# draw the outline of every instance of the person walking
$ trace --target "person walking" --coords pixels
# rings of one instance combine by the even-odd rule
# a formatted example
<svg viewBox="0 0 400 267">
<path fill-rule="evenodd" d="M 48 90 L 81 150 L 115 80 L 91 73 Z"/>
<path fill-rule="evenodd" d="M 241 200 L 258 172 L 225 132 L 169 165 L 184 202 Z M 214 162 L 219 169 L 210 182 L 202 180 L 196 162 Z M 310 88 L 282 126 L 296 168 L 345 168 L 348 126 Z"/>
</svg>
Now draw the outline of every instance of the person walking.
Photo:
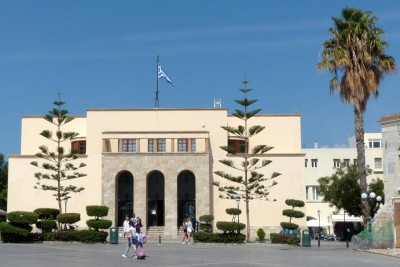
<svg viewBox="0 0 400 267">
<path fill-rule="evenodd" d="M 133 257 L 135 258 L 136 256 L 136 245 L 137 241 L 136 234 L 136 230 L 134 226 L 132 221 L 129 221 L 129 231 L 127 235 L 127 246 L 125 254 L 122 254 L 122 257 L 127 258 L 131 246 L 132 246 L 134 250 L 134 254 L 135 253 Z"/>
<path fill-rule="evenodd" d="M 192 243 L 190 242 L 192 237 L 193 229 L 194 231 L 193 226 L 191 220 L 191 219 L 192 218 L 188 217 L 186 222 L 187 234 L 187 243 L 190 244 Z"/>
<path fill-rule="evenodd" d="M 123 236 L 125 239 L 128 234 L 129 232 L 129 223 L 130 221 L 129 216 L 126 216 L 125 221 L 123 223 Z"/>
<path fill-rule="evenodd" d="M 186 224 L 187 219 L 185 218 L 184 217 L 182 227 L 183 233 L 182 244 L 186 244 L 188 242 L 187 239 L 188 241 L 187 228 L 187 222 Z"/>
</svg>

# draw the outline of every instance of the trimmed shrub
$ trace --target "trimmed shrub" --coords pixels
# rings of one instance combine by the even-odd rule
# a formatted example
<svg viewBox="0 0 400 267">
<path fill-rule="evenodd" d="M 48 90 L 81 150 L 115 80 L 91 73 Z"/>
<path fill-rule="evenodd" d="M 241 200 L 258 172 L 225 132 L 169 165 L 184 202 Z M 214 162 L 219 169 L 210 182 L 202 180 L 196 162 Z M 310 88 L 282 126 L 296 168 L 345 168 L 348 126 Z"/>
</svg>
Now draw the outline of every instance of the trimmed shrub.
<svg viewBox="0 0 400 267">
<path fill-rule="evenodd" d="M 105 242 L 108 235 L 108 233 L 103 231 L 82 230 L 81 230 L 76 232 L 78 232 L 79 241 L 83 243 L 95 243 L 99 242 L 103 243 Z"/>
<path fill-rule="evenodd" d="M 270 235 L 271 243 L 278 244 L 284 244 L 295 245 L 299 245 L 300 243 L 300 237 L 296 237 L 282 234 L 275 233 L 271 233 Z"/>
<path fill-rule="evenodd" d="M 44 220 L 36 222 L 36 226 L 37 228 L 42 229 L 42 231 L 46 232 L 50 231 L 54 229 L 57 229 L 57 222 L 54 220 Z"/>
<path fill-rule="evenodd" d="M 9 222 L 15 225 L 31 225 L 37 222 L 39 217 L 38 213 L 23 211 L 13 211 L 15 212 L 11 212 L 7 213 L 7 218 Z"/>
<path fill-rule="evenodd" d="M 111 227 L 112 223 L 112 221 L 108 220 L 103 220 L 89 219 L 91 220 L 87 220 L 86 223 L 88 226 L 90 228 L 95 229 L 93 230 L 98 231 L 100 229 L 107 229 Z"/>
<path fill-rule="evenodd" d="M 293 199 L 288 199 L 286 201 L 285 199 L 285 203 L 289 206 L 296 207 L 304 207 L 305 204 L 304 201 Z"/>
<path fill-rule="evenodd" d="M 199 221 L 202 222 L 206 223 L 210 223 L 214 220 L 214 216 L 212 215 L 203 215 L 199 217 Z"/>
<path fill-rule="evenodd" d="M 56 219 L 59 223 L 66 224 L 73 224 L 79 221 L 80 221 L 80 214 L 78 213 L 63 213 L 65 214 L 61 214 L 57 215 Z"/>
<path fill-rule="evenodd" d="M 106 206 L 93 205 L 89 206 L 86 206 L 86 211 L 88 216 L 94 216 L 97 220 L 99 217 L 103 217 L 108 215 L 108 210 L 110 209 Z"/>
<path fill-rule="evenodd" d="M 266 233 L 265 232 L 262 228 L 259 228 L 257 231 L 257 235 L 259 240 L 261 241 L 265 240 Z"/>
<path fill-rule="evenodd" d="M 45 241 L 70 241 L 70 242 L 79 240 L 78 233 L 80 231 L 58 231 L 54 232 L 47 232 L 43 234 L 43 237 Z"/>
<path fill-rule="evenodd" d="M 108 233 L 106 232 L 100 231 L 84 230 L 80 230 L 78 231 L 65 231 L 49 232 L 44 234 L 44 240 L 49 241 L 62 241 L 71 242 L 73 241 L 85 243 L 94 243 L 99 242 L 103 243 L 105 242 L 108 235 Z"/>
<path fill-rule="evenodd" d="M 236 208 L 228 208 L 227 210 L 226 208 L 226 213 L 233 216 L 240 215 L 242 213 L 240 209 Z"/>
<path fill-rule="evenodd" d="M 201 232 L 198 232 L 194 233 L 193 238 L 195 242 L 212 243 L 237 243 L 241 244 L 242 243 L 246 240 L 246 236 L 242 234 L 230 233 L 215 233 Z"/>
<path fill-rule="evenodd" d="M 194 232 L 193 236 L 193 240 L 196 242 L 207 243 L 212 243 L 216 242 L 214 240 L 216 235 L 212 233 L 208 232 Z"/>
<path fill-rule="evenodd" d="M 33 228 L 27 229 L 26 229 L 12 225 L 11 223 L 3 222 L 0 223 L 0 228 L 1 240 L 6 243 L 15 242 L 30 242 L 34 240 L 35 238 L 33 234 L 31 234 L 31 229 Z"/>
<path fill-rule="evenodd" d="M 302 218 L 306 215 L 303 212 L 291 209 L 286 209 L 282 211 L 282 214 L 285 216 L 293 218 Z"/>
<path fill-rule="evenodd" d="M 33 211 L 39 215 L 39 219 L 43 220 L 50 219 L 55 219 L 59 213 L 59 211 L 58 209 L 48 208 L 39 208 Z"/>
<path fill-rule="evenodd" d="M 227 222 L 219 221 L 216 225 L 217 228 L 225 233 L 232 233 L 245 229 L 246 225 L 242 223 L 231 222 Z"/>
<path fill-rule="evenodd" d="M 199 217 L 200 225 L 200 230 L 207 232 L 212 232 L 212 226 L 211 222 L 214 220 L 214 216 L 212 215 L 203 215 Z"/>
<path fill-rule="evenodd" d="M 298 229 L 299 225 L 297 224 L 286 222 L 281 222 L 280 224 L 283 229 L 287 229 L 292 230 Z"/>
</svg>

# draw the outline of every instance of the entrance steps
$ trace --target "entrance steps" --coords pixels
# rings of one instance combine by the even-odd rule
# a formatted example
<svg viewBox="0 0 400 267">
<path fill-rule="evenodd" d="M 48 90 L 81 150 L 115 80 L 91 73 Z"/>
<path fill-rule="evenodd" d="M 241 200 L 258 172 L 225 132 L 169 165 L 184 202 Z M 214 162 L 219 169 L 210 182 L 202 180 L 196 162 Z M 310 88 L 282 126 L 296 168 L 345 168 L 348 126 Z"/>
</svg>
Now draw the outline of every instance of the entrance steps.
<svg viewBox="0 0 400 267">
<path fill-rule="evenodd" d="M 158 238 L 159 236 L 164 237 L 164 226 L 152 226 L 147 228 L 146 236 L 149 238 Z"/>
</svg>

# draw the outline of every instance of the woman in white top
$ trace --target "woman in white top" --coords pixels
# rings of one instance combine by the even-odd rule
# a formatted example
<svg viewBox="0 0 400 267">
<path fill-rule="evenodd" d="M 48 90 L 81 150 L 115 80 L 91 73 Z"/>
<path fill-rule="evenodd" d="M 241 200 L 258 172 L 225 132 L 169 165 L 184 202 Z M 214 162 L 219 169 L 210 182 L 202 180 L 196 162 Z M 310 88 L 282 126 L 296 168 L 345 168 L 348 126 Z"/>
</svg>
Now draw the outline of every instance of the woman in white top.
<svg viewBox="0 0 400 267">
<path fill-rule="evenodd" d="M 189 216 L 186 221 L 187 237 L 187 243 L 190 244 L 191 244 L 190 240 L 191 240 L 193 230 L 192 221 L 191 223 L 191 219 Z"/>
<path fill-rule="evenodd" d="M 128 216 L 126 216 L 126 218 L 123 224 L 124 239 L 125 238 L 126 238 L 129 232 L 129 222 L 130 220 Z"/>
<path fill-rule="evenodd" d="M 128 242 L 125 254 L 122 254 L 122 257 L 127 258 L 131 245 L 132 245 L 134 249 L 134 253 L 136 252 L 136 245 L 137 241 L 136 234 L 136 230 L 134 226 L 132 221 L 130 221 L 129 224 L 129 231 L 127 234 L 127 238 Z M 134 254 L 134 258 L 136 257 L 136 254 Z"/>
</svg>

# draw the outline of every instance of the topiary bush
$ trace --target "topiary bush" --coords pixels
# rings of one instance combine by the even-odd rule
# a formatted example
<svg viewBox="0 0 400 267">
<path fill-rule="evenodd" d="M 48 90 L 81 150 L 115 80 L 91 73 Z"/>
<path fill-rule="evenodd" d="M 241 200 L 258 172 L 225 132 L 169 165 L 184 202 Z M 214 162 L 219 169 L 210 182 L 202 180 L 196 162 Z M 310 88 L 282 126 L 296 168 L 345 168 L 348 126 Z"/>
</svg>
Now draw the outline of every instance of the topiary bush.
<svg viewBox="0 0 400 267">
<path fill-rule="evenodd" d="M 230 215 L 236 216 L 241 214 L 241 210 L 237 208 L 228 208 L 227 210 L 226 208 L 226 213 Z"/>
<path fill-rule="evenodd" d="M 93 206 L 88 206 L 86 207 L 87 215 L 90 216 L 94 216 L 95 218 L 96 219 L 91 219 L 86 222 L 86 223 L 90 229 L 97 231 L 99 231 L 99 229 L 107 229 L 111 227 L 112 223 L 112 221 L 108 220 L 103 220 L 99 218 L 102 217 L 109 215 L 108 214 L 109 207 L 105 206 L 91 205 Z"/>
<path fill-rule="evenodd" d="M 212 226 L 211 222 L 214 220 L 214 216 L 212 215 L 203 215 L 199 217 L 200 225 L 200 230 L 211 233 L 212 231 Z"/>
<path fill-rule="evenodd" d="M 38 208 L 33 211 L 39 215 L 39 219 L 43 220 L 50 219 L 55 219 L 59 213 L 59 211 L 58 209 L 48 208 Z"/>
<path fill-rule="evenodd" d="M 299 245 L 300 243 L 300 237 L 291 236 L 282 234 L 275 233 L 271 233 L 270 236 L 271 243 L 278 244 L 284 244 L 295 245 Z"/>
<path fill-rule="evenodd" d="M 31 225 L 37 222 L 39 216 L 37 213 L 24 211 L 13 211 L 15 212 L 11 212 L 7 213 L 7 219 L 10 223 L 14 224 L 23 225 Z"/>
<path fill-rule="evenodd" d="M 86 206 L 86 211 L 88 216 L 93 216 L 96 218 L 94 219 L 99 219 L 99 217 L 104 217 L 108 215 L 108 210 L 110 209 L 106 206 L 92 205 L 90 206 Z"/>
<path fill-rule="evenodd" d="M 47 219 L 49 220 L 44 220 L 36 222 L 36 227 L 40 229 L 44 232 L 52 231 L 53 229 L 57 229 L 57 222 L 54 220 L 53 220 Z"/>
<path fill-rule="evenodd" d="M 257 235 L 259 240 L 261 241 L 265 240 L 266 233 L 265 232 L 262 228 L 259 228 L 257 231 Z"/>
<path fill-rule="evenodd" d="M 77 231 L 65 231 L 49 232 L 44 234 L 44 240 L 49 241 L 60 241 L 71 242 L 76 241 L 74 242 L 91 243 L 96 243 L 100 242 L 103 243 L 105 242 L 108 235 L 108 233 L 106 232 L 101 231 L 85 230 L 81 230 Z"/>
<path fill-rule="evenodd" d="M 80 221 L 80 214 L 78 213 L 63 213 L 65 214 L 61 214 L 57 215 L 56 219 L 59 223 L 64 224 L 73 224 L 79 221 Z"/>
<path fill-rule="evenodd" d="M 282 226 L 283 230 L 294 230 L 298 229 L 299 225 L 294 223 L 292 223 L 292 218 L 302 218 L 306 215 L 302 212 L 297 210 L 294 210 L 295 207 L 304 207 L 305 204 L 304 201 L 293 199 L 286 199 L 285 202 L 287 205 L 292 207 L 292 209 L 286 209 L 282 211 L 282 215 L 289 217 L 289 222 L 281 222 L 280 225 Z"/>
<path fill-rule="evenodd" d="M 297 224 L 286 222 L 281 222 L 280 224 L 283 229 L 293 230 L 298 229 L 299 225 Z"/>
<path fill-rule="evenodd" d="M 246 236 L 242 234 L 232 233 L 215 233 L 201 232 L 198 232 L 194 233 L 193 238 L 195 242 L 212 243 L 237 243 L 241 244 L 242 243 L 246 240 Z"/>
<path fill-rule="evenodd" d="M 39 217 L 37 213 L 24 211 L 16 211 L 7 213 L 7 218 L 9 222 L 1 222 L 0 225 L 1 238 L 3 242 L 31 242 L 36 238 L 34 234 L 31 233 L 32 229 L 31 223 L 32 224 L 36 223 Z"/>
<path fill-rule="evenodd" d="M 219 221 L 221 222 L 217 222 L 216 226 L 217 228 L 225 233 L 234 233 L 244 229 L 246 226 L 246 225 L 242 223 L 231 222 L 227 222 Z"/>
<path fill-rule="evenodd" d="M 108 235 L 108 233 L 103 231 L 82 230 L 81 230 L 78 232 L 79 241 L 83 243 L 96 243 L 100 242 L 103 243 L 105 242 Z"/>
<path fill-rule="evenodd" d="M 97 231 L 100 229 L 107 229 L 111 227 L 112 223 L 112 221 L 108 220 L 103 220 L 97 219 L 99 220 L 91 219 L 87 221 L 86 222 L 86 223 L 88 227 Z"/>
</svg>

